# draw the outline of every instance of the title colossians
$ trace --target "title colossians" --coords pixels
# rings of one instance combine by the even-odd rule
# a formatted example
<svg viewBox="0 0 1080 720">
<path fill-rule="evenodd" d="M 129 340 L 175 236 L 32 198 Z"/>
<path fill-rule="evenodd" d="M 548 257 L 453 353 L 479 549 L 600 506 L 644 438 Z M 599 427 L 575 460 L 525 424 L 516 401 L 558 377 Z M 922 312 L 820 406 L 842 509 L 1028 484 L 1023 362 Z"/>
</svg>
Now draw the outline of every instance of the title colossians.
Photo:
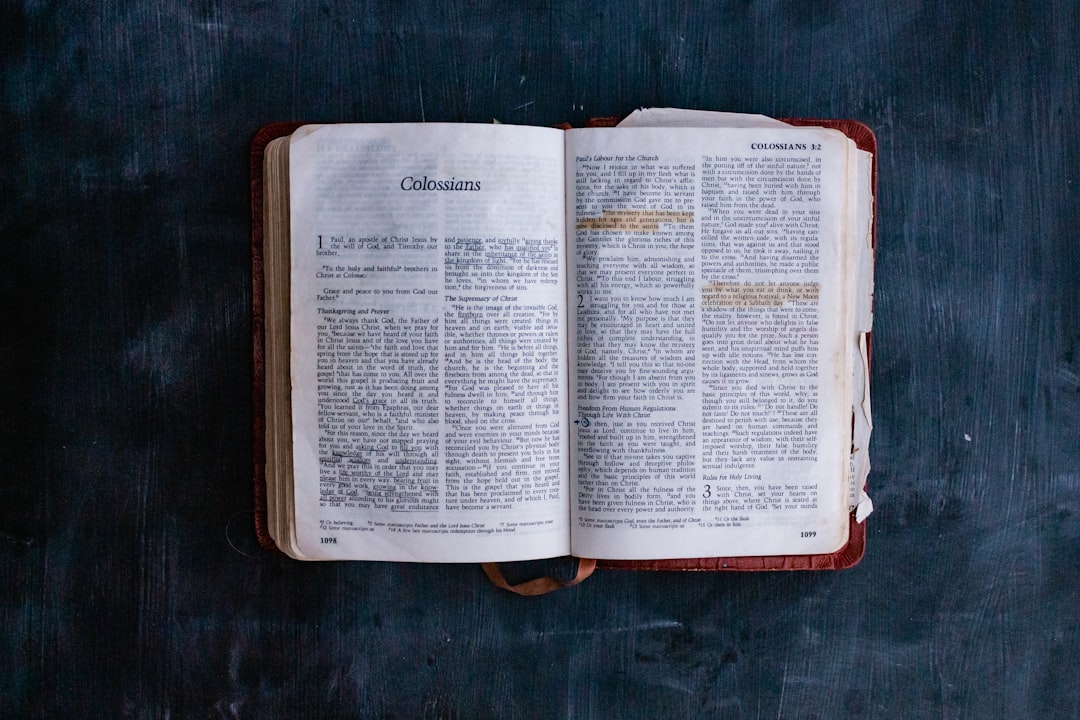
<svg viewBox="0 0 1080 720">
<path fill-rule="evenodd" d="M 477 180 L 460 180 L 455 177 L 447 179 L 430 178 L 426 175 L 421 177 L 407 176 L 401 179 L 400 186 L 401 190 L 406 191 L 481 191 L 481 183 Z"/>
</svg>

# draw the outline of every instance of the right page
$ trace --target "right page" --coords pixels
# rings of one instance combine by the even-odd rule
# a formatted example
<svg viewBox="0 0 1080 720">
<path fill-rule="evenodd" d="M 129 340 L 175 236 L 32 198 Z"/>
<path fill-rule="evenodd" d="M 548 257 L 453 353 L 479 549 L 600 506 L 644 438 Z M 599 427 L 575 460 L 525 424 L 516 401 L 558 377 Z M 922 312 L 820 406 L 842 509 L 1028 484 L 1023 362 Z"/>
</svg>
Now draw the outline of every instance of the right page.
<svg viewBox="0 0 1080 720">
<path fill-rule="evenodd" d="M 858 286 L 852 243 L 857 242 L 860 212 L 850 190 L 859 166 L 852 143 L 838 131 L 777 125 L 745 128 L 594 128 L 567 132 L 567 178 L 570 339 L 572 550 L 575 555 L 615 560 L 830 553 L 848 540 L 852 437 L 852 381 Z"/>
</svg>

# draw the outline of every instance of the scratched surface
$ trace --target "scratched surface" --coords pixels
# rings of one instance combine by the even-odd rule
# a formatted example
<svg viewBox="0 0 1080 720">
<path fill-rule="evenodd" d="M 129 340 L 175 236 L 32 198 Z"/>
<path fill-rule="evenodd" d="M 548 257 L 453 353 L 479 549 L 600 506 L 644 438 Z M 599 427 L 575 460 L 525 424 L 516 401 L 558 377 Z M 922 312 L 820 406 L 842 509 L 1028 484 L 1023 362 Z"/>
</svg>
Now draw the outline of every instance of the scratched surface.
<svg viewBox="0 0 1080 720">
<path fill-rule="evenodd" d="M 574 2 L 276 3 L 158 2 L 0 4 L 0 235 L 3 239 L 0 351 L 0 717 L 311 718 L 1080 718 L 1080 132 L 1080 20 L 1074 3 L 932 3 Z M 869 550 L 860 567 L 843 573 L 745 575 L 600 572 L 578 588 L 527 601 L 495 590 L 476 567 L 298 563 L 260 553 L 251 537 L 247 141 L 266 121 L 500 121 L 544 125 L 626 113 L 640 104 L 860 119 L 876 130 L 880 146 L 879 250 L 873 375 L 875 421 Z"/>
</svg>

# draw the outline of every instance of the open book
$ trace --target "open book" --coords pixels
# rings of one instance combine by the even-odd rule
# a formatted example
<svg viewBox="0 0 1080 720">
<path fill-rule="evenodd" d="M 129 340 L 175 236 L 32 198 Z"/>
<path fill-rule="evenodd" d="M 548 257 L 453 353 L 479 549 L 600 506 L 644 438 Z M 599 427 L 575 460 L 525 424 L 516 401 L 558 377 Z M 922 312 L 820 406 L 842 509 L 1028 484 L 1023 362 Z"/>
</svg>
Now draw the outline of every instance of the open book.
<svg viewBox="0 0 1080 720">
<path fill-rule="evenodd" d="M 275 544 L 292 558 L 492 563 L 568 555 L 606 559 L 611 566 L 756 569 L 847 566 L 862 556 L 870 423 L 866 338 L 871 323 L 873 136 L 862 124 L 845 122 L 788 124 L 759 116 L 647 109 L 614 126 L 572 129 L 466 124 L 309 125 L 268 127 L 253 147 L 255 211 L 256 337 L 257 421 L 258 475 L 265 473 L 265 528 Z"/>
</svg>

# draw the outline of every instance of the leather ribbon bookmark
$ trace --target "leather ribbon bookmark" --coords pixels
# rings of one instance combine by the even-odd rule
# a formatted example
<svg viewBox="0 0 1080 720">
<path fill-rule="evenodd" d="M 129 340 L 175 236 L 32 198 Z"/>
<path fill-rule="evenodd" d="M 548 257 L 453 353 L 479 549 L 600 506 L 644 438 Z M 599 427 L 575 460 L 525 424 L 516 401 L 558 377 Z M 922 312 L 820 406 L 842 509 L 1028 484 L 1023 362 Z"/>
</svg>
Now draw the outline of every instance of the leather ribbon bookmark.
<svg viewBox="0 0 1080 720">
<path fill-rule="evenodd" d="M 507 582 L 500 568 L 498 563 L 482 563 L 481 566 L 490 581 L 496 586 L 522 596 L 535 596 L 545 594 L 559 589 L 573 586 L 581 582 L 591 575 L 596 567 L 596 559 L 578 558 L 578 569 L 576 575 L 571 580 L 561 580 L 548 576 L 542 577 L 512 585 Z"/>
</svg>

